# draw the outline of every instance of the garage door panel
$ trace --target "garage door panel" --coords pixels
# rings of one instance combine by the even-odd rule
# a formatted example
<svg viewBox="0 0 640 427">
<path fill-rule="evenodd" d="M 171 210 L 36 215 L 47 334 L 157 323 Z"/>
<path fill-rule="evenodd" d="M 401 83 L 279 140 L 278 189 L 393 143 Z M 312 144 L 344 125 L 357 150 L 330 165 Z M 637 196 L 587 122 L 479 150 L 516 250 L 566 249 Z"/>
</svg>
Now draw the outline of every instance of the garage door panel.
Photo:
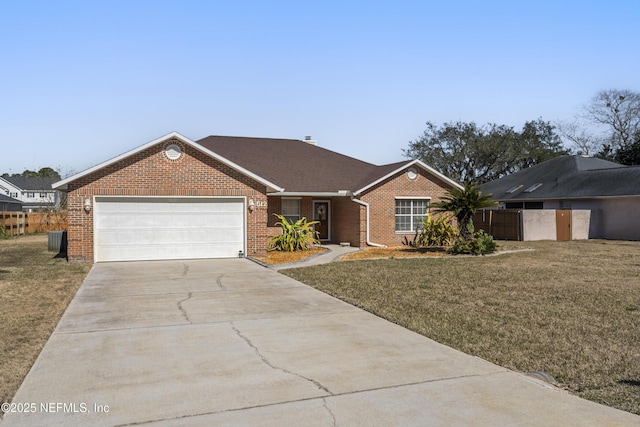
<svg viewBox="0 0 640 427">
<path fill-rule="evenodd" d="M 204 258 L 236 257 L 239 251 L 243 251 L 245 238 L 244 199 L 197 199 L 155 198 L 118 199 L 98 198 L 94 206 L 96 261 L 107 261 Z"/>
</svg>

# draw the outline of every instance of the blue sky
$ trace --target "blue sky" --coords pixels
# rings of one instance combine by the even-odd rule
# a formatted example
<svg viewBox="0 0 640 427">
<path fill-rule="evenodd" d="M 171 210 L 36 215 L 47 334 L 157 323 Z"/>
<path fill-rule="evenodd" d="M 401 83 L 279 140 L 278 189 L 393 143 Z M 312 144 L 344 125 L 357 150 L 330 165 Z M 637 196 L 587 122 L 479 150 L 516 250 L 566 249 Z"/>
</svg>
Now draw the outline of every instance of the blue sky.
<svg viewBox="0 0 640 427">
<path fill-rule="evenodd" d="M 2 150 L 0 173 L 51 166 L 65 174 L 87 168 L 175 130 L 195 141 L 211 134 L 302 139 L 309 134 L 322 146 L 378 165 L 403 160 L 402 149 L 422 134 L 427 120 L 439 123 L 457 120 L 504 124 L 520 128 L 527 120 L 570 120 L 597 91 L 610 88 L 640 90 L 640 57 L 637 28 L 640 17 L 640 1 L 493 1 L 297 2 L 231 1 L 18 1 L 0 0 L 0 129 Z"/>
</svg>

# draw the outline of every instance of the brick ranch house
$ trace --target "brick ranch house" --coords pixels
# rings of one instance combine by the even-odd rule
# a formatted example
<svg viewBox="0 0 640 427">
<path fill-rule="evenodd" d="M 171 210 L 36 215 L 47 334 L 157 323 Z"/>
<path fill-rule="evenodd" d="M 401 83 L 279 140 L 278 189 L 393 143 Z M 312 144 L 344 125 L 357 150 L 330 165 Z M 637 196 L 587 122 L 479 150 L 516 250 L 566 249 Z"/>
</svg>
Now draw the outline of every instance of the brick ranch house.
<svg viewBox="0 0 640 427">
<path fill-rule="evenodd" d="M 431 202 L 438 201 L 448 189 L 461 186 L 418 160 L 412 160 L 377 166 L 319 147 L 312 141 L 281 139 L 211 136 L 195 141 L 173 132 L 54 184 L 52 188 L 68 192 L 68 257 L 70 261 L 88 262 L 257 256 L 265 256 L 269 237 L 280 232 L 274 212 L 293 220 L 303 217 L 321 222 L 316 228 L 325 243 L 348 243 L 353 246 L 400 245 L 404 236 L 413 236 L 417 219 L 424 218 Z"/>
</svg>

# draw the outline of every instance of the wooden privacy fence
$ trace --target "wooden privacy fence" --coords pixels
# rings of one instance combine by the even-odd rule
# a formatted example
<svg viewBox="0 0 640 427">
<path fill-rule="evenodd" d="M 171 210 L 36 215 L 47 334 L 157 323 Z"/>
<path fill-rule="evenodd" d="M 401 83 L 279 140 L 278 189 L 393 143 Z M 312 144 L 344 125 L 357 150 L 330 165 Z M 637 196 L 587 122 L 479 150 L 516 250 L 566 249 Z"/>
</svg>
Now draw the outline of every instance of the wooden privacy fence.
<svg viewBox="0 0 640 427">
<path fill-rule="evenodd" d="M 27 233 L 43 233 L 51 231 L 63 230 L 67 230 L 67 211 L 61 211 L 33 212 L 27 213 Z"/>
<path fill-rule="evenodd" d="M 9 236 L 14 236 L 23 235 L 29 233 L 42 233 L 59 230 L 63 230 L 67 228 L 67 216 L 66 211 L 52 211 L 50 212 L 0 212 L 0 233 Z"/>
<path fill-rule="evenodd" d="M 495 239 L 502 240 L 523 240 L 522 227 L 521 210 L 481 210 L 476 212 L 473 218 L 474 225 L 476 230 L 483 230 L 488 234 L 492 235 Z"/>
<path fill-rule="evenodd" d="M 16 236 L 25 234 L 26 222 L 26 213 L 22 212 L 0 212 L 0 235 L 12 236 Z"/>
</svg>

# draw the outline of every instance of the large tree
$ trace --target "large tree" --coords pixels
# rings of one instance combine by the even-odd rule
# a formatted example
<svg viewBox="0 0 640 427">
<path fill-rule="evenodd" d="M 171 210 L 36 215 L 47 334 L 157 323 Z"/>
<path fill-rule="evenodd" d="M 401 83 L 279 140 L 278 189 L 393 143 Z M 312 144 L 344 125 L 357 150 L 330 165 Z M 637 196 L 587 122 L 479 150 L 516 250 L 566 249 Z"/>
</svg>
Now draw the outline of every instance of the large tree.
<svg viewBox="0 0 640 427">
<path fill-rule="evenodd" d="M 481 184 L 536 164 L 567 152 L 553 126 L 548 122 L 539 119 L 525 123 L 521 131 L 505 125 L 489 124 L 480 127 L 473 122 L 451 122 L 438 126 L 431 122 L 427 122 L 427 128 L 421 137 L 409 143 L 408 149 L 402 151 L 406 157 L 419 159 L 451 178 L 461 182 Z"/>
<path fill-rule="evenodd" d="M 584 108 L 583 117 L 590 122 L 597 125 L 602 125 L 606 127 L 606 144 L 610 145 L 614 151 L 622 148 L 626 148 L 635 142 L 634 137 L 640 130 L 640 93 L 627 90 L 618 90 L 617 89 L 599 91 Z"/>
<path fill-rule="evenodd" d="M 586 154 L 627 165 L 640 165 L 640 93 L 627 90 L 620 90 L 612 89 L 598 92 L 582 109 L 573 122 L 560 122 L 556 124 L 561 136 L 573 147 L 573 151 L 579 154 Z"/>
</svg>

